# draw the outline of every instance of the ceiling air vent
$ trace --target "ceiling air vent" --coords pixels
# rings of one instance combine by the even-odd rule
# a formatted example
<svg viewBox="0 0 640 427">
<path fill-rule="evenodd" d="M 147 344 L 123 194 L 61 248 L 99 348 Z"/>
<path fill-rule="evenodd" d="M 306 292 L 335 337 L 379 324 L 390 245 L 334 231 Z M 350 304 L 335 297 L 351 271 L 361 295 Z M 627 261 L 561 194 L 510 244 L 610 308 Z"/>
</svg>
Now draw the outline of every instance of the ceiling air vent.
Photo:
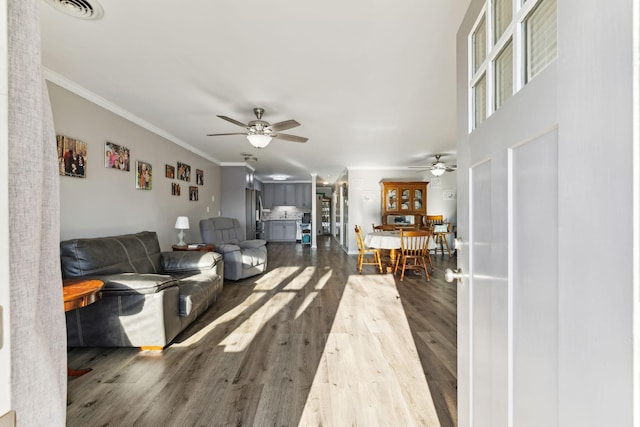
<svg viewBox="0 0 640 427">
<path fill-rule="evenodd" d="M 43 0 L 56 9 L 70 16 L 81 19 L 92 20 L 101 18 L 103 15 L 103 10 L 97 0 L 93 0 L 90 2 L 86 0 Z"/>
</svg>

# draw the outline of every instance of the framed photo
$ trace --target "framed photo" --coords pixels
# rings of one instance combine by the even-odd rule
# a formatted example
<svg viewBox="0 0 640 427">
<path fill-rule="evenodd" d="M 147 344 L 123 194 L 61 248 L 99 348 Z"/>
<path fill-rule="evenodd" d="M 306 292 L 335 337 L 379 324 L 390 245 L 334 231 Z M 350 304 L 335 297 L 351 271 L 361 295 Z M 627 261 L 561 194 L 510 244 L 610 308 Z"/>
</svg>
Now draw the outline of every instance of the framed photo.
<svg viewBox="0 0 640 427">
<path fill-rule="evenodd" d="M 68 176 L 82 178 L 86 178 L 86 169 L 87 143 L 64 136 L 59 135 L 56 137 L 57 143 L 57 147 L 59 170 L 59 174 L 63 176 Z"/>
<path fill-rule="evenodd" d="M 136 189 L 152 190 L 152 165 L 149 163 L 141 161 L 136 161 Z"/>
<path fill-rule="evenodd" d="M 177 174 L 178 172 L 177 178 L 181 180 L 190 182 L 191 180 L 191 168 L 189 165 L 179 162 L 177 162 Z"/>
<path fill-rule="evenodd" d="M 189 189 L 189 200 L 192 201 L 198 201 L 198 187 L 196 186 L 190 186 Z"/>
<path fill-rule="evenodd" d="M 175 167 L 171 165 L 166 164 L 165 167 L 165 177 L 172 179 L 175 179 Z"/>
<path fill-rule="evenodd" d="M 130 171 L 130 150 L 126 147 L 110 142 L 105 142 L 105 152 L 104 163 L 106 168 L 111 168 L 120 170 L 125 171 Z"/>
<path fill-rule="evenodd" d="M 204 170 L 196 169 L 196 184 L 199 185 L 204 185 L 203 178 L 203 171 Z"/>
<path fill-rule="evenodd" d="M 180 184 L 178 183 L 171 183 L 171 195 L 176 196 L 180 196 L 181 190 Z"/>
</svg>

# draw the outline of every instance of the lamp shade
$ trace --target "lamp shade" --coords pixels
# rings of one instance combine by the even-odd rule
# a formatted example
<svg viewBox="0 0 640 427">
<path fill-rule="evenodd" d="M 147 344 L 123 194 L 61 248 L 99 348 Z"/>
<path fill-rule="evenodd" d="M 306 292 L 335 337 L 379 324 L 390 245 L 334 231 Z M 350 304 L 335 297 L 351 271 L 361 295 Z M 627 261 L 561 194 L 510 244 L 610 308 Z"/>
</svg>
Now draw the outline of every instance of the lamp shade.
<svg viewBox="0 0 640 427">
<path fill-rule="evenodd" d="M 262 134 L 249 134 L 251 135 L 247 135 L 247 138 L 252 145 L 257 148 L 263 148 L 267 146 L 270 142 L 271 140 L 271 136 Z"/>
<path fill-rule="evenodd" d="M 189 221 L 188 217 L 184 216 L 178 216 L 175 225 L 176 230 L 177 229 L 189 229 Z"/>
</svg>

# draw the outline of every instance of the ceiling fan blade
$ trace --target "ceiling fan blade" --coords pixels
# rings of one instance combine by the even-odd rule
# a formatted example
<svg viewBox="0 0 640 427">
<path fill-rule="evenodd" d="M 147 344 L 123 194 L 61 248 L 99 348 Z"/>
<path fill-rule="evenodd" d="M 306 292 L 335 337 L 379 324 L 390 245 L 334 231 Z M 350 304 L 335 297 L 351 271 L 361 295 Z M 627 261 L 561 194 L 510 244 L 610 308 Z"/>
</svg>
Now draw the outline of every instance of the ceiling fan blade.
<svg viewBox="0 0 640 427">
<path fill-rule="evenodd" d="M 430 166 L 408 166 L 408 168 L 413 169 L 429 170 L 430 168 Z"/>
<path fill-rule="evenodd" d="M 279 132 L 277 131 L 287 130 L 301 125 L 295 120 L 287 120 L 285 121 L 279 122 L 271 125 L 270 128 L 271 128 L 273 132 Z"/>
<path fill-rule="evenodd" d="M 236 135 L 246 135 L 246 133 L 220 133 L 218 134 L 208 134 L 205 136 L 219 136 Z"/>
<path fill-rule="evenodd" d="M 247 128 L 248 126 L 248 125 L 231 118 L 225 116 L 219 115 L 216 116 L 218 117 L 229 122 L 237 125 L 241 127 Z"/>
<path fill-rule="evenodd" d="M 294 142 L 304 143 L 308 141 L 308 138 L 293 135 L 285 134 L 272 134 L 272 137 L 278 139 Z"/>
</svg>

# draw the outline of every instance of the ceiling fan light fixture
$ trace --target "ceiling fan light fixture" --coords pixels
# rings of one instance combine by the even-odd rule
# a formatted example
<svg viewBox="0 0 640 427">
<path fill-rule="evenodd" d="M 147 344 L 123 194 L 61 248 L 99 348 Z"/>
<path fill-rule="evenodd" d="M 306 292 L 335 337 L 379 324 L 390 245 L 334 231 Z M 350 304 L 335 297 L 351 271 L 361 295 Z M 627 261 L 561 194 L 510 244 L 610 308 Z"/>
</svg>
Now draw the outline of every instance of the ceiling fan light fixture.
<svg viewBox="0 0 640 427">
<path fill-rule="evenodd" d="M 443 175 L 445 171 L 445 169 L 443 168 L 435 167 L 430 170 L 432 174 L 433 175 L 437 177 Z"/>
<path fill-rule="evenodd" d="M 268 135 L 260 134 L 249 134 L 251 135 L 247 135 L 247 138 L 252 145 L 257 148 L 263 148 L 267 146 L 270 142 L 272 138 Z"/>
</svg>

